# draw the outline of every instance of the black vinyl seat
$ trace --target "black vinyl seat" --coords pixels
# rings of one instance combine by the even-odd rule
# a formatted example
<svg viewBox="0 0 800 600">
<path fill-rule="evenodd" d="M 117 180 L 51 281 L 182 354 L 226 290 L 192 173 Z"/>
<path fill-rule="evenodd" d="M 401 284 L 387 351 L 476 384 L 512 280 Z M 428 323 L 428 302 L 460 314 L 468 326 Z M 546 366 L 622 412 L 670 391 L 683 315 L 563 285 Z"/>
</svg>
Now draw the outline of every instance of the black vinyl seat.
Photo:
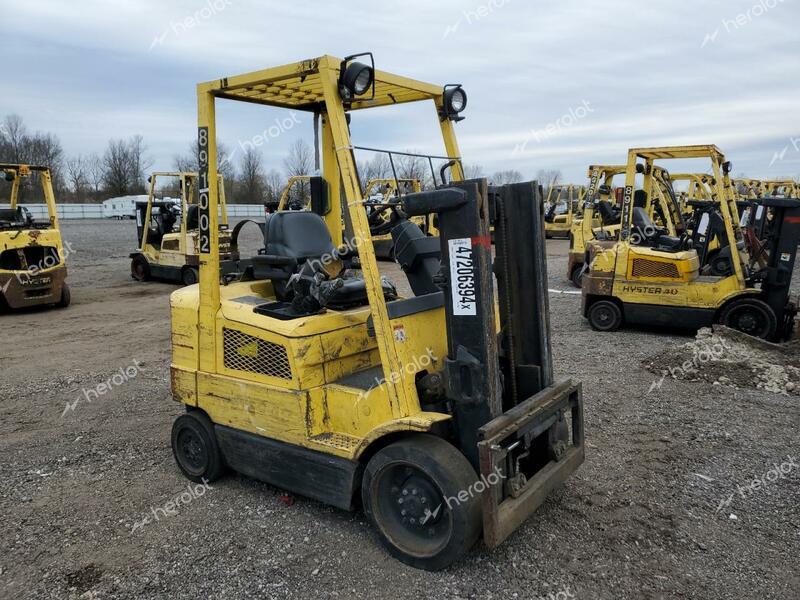
<svg viewBox="0 0 800 600">
<path fill-rule="evenodd" d="M 680 250 L 683 242 L 680 238 L 668 235 L 665 229 L 657 227 L 644 208 L 636 206 L 633 209 L 633 221 L 634 235 L 638 236 L 639 241 L 638 245 L 649 246 L 659 250 L 669 251 L 671 252 Z"/>
<path fill-rule="evenodd" d="M 257 279 L 271 279 L 279 301 L 289 301 L 299 294 L 309 292 L 321 307 L 341 308 L 366 304 L 368 300 L 365 280 L 343 271 L 344 263 L 349 256 L 336 250 L 324 220 L 315 213 L 307 211 L 279 211 L 268 216 L 264 227 L 266 240 L 264 253 L 252 258 L 253 276 Z M 396 297 L 395 287 L 387 280 L 383 280 L 384 295 L 388 298 Z M 330 274 L 331 268 L 340 270 L 340 274 L 323 283 L 317 280 L 320 274 Z"/>
</svg>

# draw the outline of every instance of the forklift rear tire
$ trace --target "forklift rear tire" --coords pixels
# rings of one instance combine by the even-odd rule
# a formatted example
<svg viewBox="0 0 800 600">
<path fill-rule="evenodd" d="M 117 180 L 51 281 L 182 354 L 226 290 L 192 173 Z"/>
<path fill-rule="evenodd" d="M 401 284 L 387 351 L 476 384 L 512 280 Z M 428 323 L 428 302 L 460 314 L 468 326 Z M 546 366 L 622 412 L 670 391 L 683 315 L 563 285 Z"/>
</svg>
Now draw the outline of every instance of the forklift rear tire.
<svg viewBox="0 0 800 600">
<path fill-rule="evenodd" d="M 185 476 L 190 480 L 197 483 L 213 482 L 219 478 L 225 471 L 224 461 L 218 446 L 212 423 L 203 412 L 193 411 L 181 415 L 173 422 L 171 441 L 174 456 L 179 467 Z"/>
<path fill-rule="evenodd" d="M 364 511 L 377 530 L 382 543 L 393 556 L 412 567 L 433 571 L 445 568 L 465 555 L 479 538 L 482 528 L 481 493 L 476 490 L 476 484 L 481 483 L 470 463 L 462 453 L 443 439 L 427 434 L 420 434 L 393 443 L 377 452 L 368 463 L 362 479 L 362 496 Z"/>
<path fill-rule="evenodd" d="M 70 305 L 71 301 L 71 293 L 68 285 L 65 281 L 62 286 L 61 296 L 59 301 L 54 305 L 58 308 L 66 308 Z"/>
<path fill-rule="evenodd" d="M 578 288 L 582 288 L 583 270 L 583 265 L 578 265 L 573 268 L 570 277 L 570 279 L 573 285 Z"/>
<path fill-rule="evenodd" d="M 721 324 L 761 339 L 772 339 L 777 329 L 777 318 L 771 307 L 763 301 L 757 298 L 740 298 L 729 303 L 722 313 L 719 320 Z"/>
<path fill-rule="evenodd" d="M 184 286 L 192 285 L 197 283 L 199 278 L 199 274 L 196 268 L 190 267 L 184 267 L 181 273 L 181 280 Z"/>
<path fill-rule="evenodd" d="M 618 330 L 621 326 L 623 321 L 623 317 L 621 309 L 615 302 L 607 300 L 600 300 L 593 303 L 589 309 L 588 314 L 588 319 L 591 327 L 597 331 L 609 332 Z"/>
<path fill-rule="evenodd" d="M 132 259 L 131 266 L 131 275 L 134 280 L 141 281 L 148 281 L 150 278 L 150 267 L 146 260 L 142 256 L 137 256 Z"/>
</svg>

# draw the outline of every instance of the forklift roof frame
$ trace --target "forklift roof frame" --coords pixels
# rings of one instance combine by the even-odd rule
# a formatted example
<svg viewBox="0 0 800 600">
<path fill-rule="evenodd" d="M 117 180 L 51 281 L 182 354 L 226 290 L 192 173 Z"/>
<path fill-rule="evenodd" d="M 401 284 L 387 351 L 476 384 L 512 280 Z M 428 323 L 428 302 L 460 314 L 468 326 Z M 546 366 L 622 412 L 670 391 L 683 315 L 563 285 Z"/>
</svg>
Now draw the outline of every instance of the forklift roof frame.
<svg viewBox="0 0 800 600">
<path fill-rule="evenodd" d="M 450 175 L 455 182 L 463 180 L 463 169 L 452 120 L 444 115 L 444 87 L 419 81 L 378 70 L 374 71 L 375 97 L 365 100 L 355 99 L 346 106 L 339 94 L 338 87 L 341 59 L 326 55 L 321 57 L 198 84 L 198 137 L 200 164 L 199 182 L 201 231 L 200 238 L 199 369 L 208 372 L 217 372 L 215 318 L 221 306 L 220 296 L 217 197 L 216 99 L 227 99 L 316 113 L 321 115 L 322 174 L 327 184 L 329 196 L 328 212 L 322 215 L 335 246 L 342 243 L 342 212 L 339 208 L 342 189 L 357 245 L 379 352 L 383 368 L 391 410 L 396 415 L 404 414 L 416 393 L 414 379 L 392 377 L 403 369 L 392 332 L 366 213 L 346 117 L 347 111 L 418 101 L 431 101 L 436 111 L 447 156 L 455 162 Z"/>
<path fill-rule="evenodd" d="M 726 161 L 724 154 L 715 144 L 641 148 L 633 148 L 628 151 L 625 188 L 622 210 L 622 227 L 619 240 L 624 243 L 630 243 L 633 224 L 633 193 L 636 187 L 636 179 L 640 159 L 644 160 L 642 189 L 649 189 L 654 172 L 660 168 L 653 162 L 659 160 L 690 159 L 705 158 L 711 160 L 711 200 L 719 203 L 725 224 L 726 236 L 731 248 L 737 248 L 738 241 L 743 240 L 736 204 L 736 197 L 728 169 L 724 168 Z M 738 252 L 739 260 L 733 260 L 735 275 L 741 287 L 745 285 L 744 264 Z"/>
<path fill-rule="evenodd" d="M 13 174 L 14 178 L 11 185 L 11 189 L 9 199 L 10 209 L 17 210 L 20 184 L 21 177 L 31 177 L 33 172 L 39 173 L 44 199 L 48 209 L 48 213 L 50 224 L 50 228 L 55 229 L 59 228 L 58 219 L 58 215 L 54 191 L 52 185 L 52 179 L 49 167 L 19 163 L 0 163 L 0 172 Z"/>
<path fill-rule="evenodd" d="M 152 207 L 156 205 L 155 194 L 156 182 L 158 178 L 178 178 L 180 182 L 181 198 L 181 226 L 180 230 L 181 240 L 184 240 L 187 232 L 188 208 L 192 204 L 193 188 L 199 176 L 197 172 L 179 171 L 158 171 L 150 173 L 147 206 L 143 226 L 143 230 L 138 251 L 143 253 L 147 245 L 149 233 L 149 225 L 152 215 Z M 224 189 L 224 177 L 220 175 L 219 180 L 222 191 L 220 204 L 221 210 L 222 224 L 228 224 L 227 206 Z"/>
</svg>

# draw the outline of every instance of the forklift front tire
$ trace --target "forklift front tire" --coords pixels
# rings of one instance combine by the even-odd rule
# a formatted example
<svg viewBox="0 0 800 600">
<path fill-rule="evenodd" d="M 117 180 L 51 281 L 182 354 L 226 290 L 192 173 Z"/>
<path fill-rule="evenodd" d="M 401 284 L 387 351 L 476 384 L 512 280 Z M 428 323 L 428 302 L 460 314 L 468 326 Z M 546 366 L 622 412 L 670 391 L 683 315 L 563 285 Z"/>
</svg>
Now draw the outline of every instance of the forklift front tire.
<svg viewBox="0 0 800 600">
<path fill-rule="evenodd" d="M 573 285 L 578 288 L 582 288 L 583 270 L 583 265 L 576 265 L 572 270 L 570 277 L 570 279 Z"/>
<path fill-rule="evenodd" d="M 491 493 L 477 475 L 465 456 L 445 440 L 428 434 L 420 434 L 393 443 L 377 452 L 368 463 L 362 479 L 362 496 L 364 511 L 377 530 L 381 542 L 394 557 L 413 567 L 433 571 L 445 568 L 465 555 L 479 538 L 482 528 L 481 492 Z"/>
<path fill-rule="evenodd" d="M 719 320 L 722 325 L 738 330 L 754 337 L 768 340 L 773 338 L 777 329 L 777 318 L 772 308 L 763 301 L 757 298 L 739 298 L 731 302 L 724 308 Z"/>
<path fill-rule="evenodd" d="M 591 305 L 588 312 L 588 318 L 590 326 L 596 331 L 609 332 L 618 330 L 621 326 L 623 321 L 623 317 L 621 309 L 615 302 L 608 300 L 598 300 Z"/>
<path fill-rule="evenodd" d="M 190 480 L 197 483 L 206 483 L 216 481 L 225 471 L 224 461 L 218 446 L 212 423 L 203 412 L 193 411 L 181 415 L 173 422 L 171 441 L 174 456 L 179 467 L 185 476 Z"/>
<path fill-rule="evenodd" d="M 56 308 L 66 308 L 70 305 L 71 301 L 71 294 L 70 289 L 66 281 L 62 286 L 61 295 L 59 300 L 56 304 Z"/>
<path fill-rule="evenodd" d="M 132 259 L 131 266 L 131 275 L 134 280 L 141 281 L 146 281 L 150 279 L 150 268 L 146 260 L 141 256 L 136 256 Z"/>
<path fill-rule="evenodd" d="M 181 273 L 181 280 L 184 286 L 189 286 L 197 283 L 199 279 L 199 274 L 196 268 L 190 267 L 184 267 Z"/>
</svg>

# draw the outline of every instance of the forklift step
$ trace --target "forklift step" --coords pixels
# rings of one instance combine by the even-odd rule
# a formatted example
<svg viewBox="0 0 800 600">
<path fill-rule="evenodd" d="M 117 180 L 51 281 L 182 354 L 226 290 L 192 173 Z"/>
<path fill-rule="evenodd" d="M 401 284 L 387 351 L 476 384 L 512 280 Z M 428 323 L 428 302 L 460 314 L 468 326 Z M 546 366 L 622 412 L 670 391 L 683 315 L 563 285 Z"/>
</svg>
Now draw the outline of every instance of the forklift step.
<svg viewBox="0 0 800 600">
<path fill-rule="evenodd" d="M 310 438 L 313 442 L 342 450 L 351 451 L 357 447 L 362 442 L 361 438 L 354 437 L 346 434 L 331 432 L 321 433 Z"/>
</svg>

